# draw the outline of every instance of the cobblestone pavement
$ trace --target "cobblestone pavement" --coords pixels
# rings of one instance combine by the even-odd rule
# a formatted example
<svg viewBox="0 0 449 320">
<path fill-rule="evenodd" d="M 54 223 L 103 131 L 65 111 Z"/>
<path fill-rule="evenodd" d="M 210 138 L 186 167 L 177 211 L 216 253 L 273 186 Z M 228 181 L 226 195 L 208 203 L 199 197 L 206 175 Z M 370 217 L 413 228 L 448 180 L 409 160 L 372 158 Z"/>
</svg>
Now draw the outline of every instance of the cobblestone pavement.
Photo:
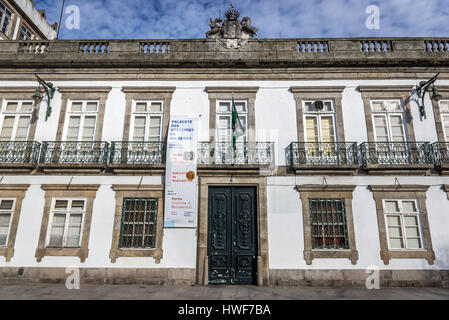
<svg viewBox="0 0 449 320">
<path fill-rule="evenodd" d="M 362 288 L 326 288 L 304 287 L 267 287 L 245 286 L 211 286 L 173 287 L 142 285 L 81 285 L 80 290 L 67 290 L 64 284 L 4 284 L 0 285 L 0 300 L 60 299 L 67 300 L 77 299 L 100 300 L 110 299 L 115 300 L 134 300 L 138 299 L 153 300 L 284 300 L 339 299 L 376 299 L 384 300 L 395 299 L 428 300 L 449 300 L 449 289 L 435 288 L 388 288 L 377 290 L 369 290 Z"/>
</svg>

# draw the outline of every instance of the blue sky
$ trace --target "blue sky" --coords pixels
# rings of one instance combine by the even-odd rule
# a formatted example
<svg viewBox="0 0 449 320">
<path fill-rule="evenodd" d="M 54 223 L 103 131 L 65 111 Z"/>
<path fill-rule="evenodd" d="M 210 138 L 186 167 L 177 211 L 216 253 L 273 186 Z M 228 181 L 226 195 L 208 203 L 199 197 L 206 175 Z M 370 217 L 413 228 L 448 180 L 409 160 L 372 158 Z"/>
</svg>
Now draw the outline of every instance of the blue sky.
<svg viewBox="0 0 449 320">
<path fill-rule="evenodd" d="M 446 0 L 273 0 L 235 0 L 234 4 L 241 13 L 241 17 L 248 16 L 252 18 L 252 24 L 260 29 L 259 38 L 356 37 L 382 37 L 449 36 L 449 7 Z M 205 38 L 205 32 L 209 30 L 209 17 L 216 18 L 220 9 L 223 18 L 223 12 L 229 8 L 230 1 L 216 0 L 66 0 L 66 6 L 77 5 L 80 10 L 80 29 L 68 30 L 65 23 L 68 15 L 64 15 L 59 39 L 146 39 Z M 36 8 L 46 10 L 48 19 L 51 24 L 59 20 L 62 0 L 35 0 Z M 380 10 L 380 30 L 371 30 L 365 27 L 365 22 L 368 16 L 365 12 L 368 5 L 377 5 Z"/>
</svg>

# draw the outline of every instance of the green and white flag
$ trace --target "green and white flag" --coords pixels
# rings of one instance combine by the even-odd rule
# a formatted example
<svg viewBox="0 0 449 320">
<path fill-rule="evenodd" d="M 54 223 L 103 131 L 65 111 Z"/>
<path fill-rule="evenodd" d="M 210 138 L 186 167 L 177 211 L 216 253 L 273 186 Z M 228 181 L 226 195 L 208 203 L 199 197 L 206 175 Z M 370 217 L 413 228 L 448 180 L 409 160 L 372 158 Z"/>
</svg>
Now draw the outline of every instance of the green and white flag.
<svg viewBox="0 0 449 320">
<path fill-rule="evenodd" d="M 238 138 L 244 135 L 245 135 L 245 129 L 242 124 L 237 112 L 234 99 L 232 96 L 232 128 L 233 132 L 232 133 L 233 143 L 233 147 L 234 153 L 236 150 L 236 142 Z"/>
</svg>

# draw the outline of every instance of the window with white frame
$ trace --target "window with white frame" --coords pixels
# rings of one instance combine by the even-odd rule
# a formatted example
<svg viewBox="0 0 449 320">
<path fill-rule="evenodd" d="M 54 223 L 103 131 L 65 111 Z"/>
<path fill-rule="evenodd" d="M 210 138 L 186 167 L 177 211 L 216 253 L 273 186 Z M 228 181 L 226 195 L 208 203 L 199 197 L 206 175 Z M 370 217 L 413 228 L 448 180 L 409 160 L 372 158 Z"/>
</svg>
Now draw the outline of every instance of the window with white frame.
<svg viewBox="0 0 449 320">
<path fill-rule="evenodd" d="M 30 30 L 24 25 L 22 23 L 21 30 L 19 37 L 20 40 L 31 40 L 32 36 L 32 34 Z"/>
<path fill-rule="evenodd" d="M 0 119 L 1 123 L 0 137 L 0 141 L 27 141 L 28 136 L 29 132 L 29 126 L 31 122 L 33 110 L 33 101 L 6 101 L 2 110 Z"/>
<path fill-rule="evenodd" d="M 94 141 L 95 136 L 96 126 L 98 107 L 98 101 L 71 101 L 69 104 L 69 109 L 67 115 L 67 123 L 65 135 L 65 141 L 71 142 L 80 141 Z"/>
<path fill-rule="evenodd" d="M 306 137 L 306 142 L 312 143 L 325 142 L 336 142 L 335 121 L 335 113 L 334 106 L 332 101 L 324 101 L 324 108 L 320 111 L 315 108 L 314 101 L 304 101 L 304 113 Z"/>
<path fill-rule="evenodd" d="M 374 129 L 376 142 L 405 142 L 406 140 L 403 113 L 400 100 L 373 100 L 371 103 L 371 108 L 373 116 Z"/>
<path fill-rule="evenodd" d="M 130 136 L 130 140 L 136 142 L 141 142 L 145 141 L 152 142 L 158 142 L 162 140 L 163 109 L 163 101 L 134 101 L 133 105 L 132 120 Z"/>
<path fill-rule="evenodd" d="M 232 136 L 233 132 L 232 127 L 232 100 L 226 101 L 217 101 L 217 116 L 216 121 L 217 125 L 216 130 L 217 142 L 222 142 L 227 143 L 232 142 Z M 239 143 L 248 141 L 248 108 L 247 101 L 235 101 L 235 105 L 237 113 L 242 125 L 245 130 L 245 134 L 237 138 L 236 142 Z"/>
<path fill-rule="evenodd" d="M 449 142 L 449 100 L 440 100 L 439 103 L 441 118 L 444 134 L 445 141 L 448 142 Z"/>
<path fill-rule="evenodd" d="M 423 249 L 424 247 L 422 236 L 419 209 L 416 200 L 384 200 L 383 202 L 387 231 L 389 245 L 389 249 L 395 249 L 410 250 Z"/>
<path fill-rule="evenodd" d="M 0 247 L 5 246 L 7 245 L 11 220 L 13 213 L 15 201 L 14 199 L 0 199 Z"/>
<path fill-rule="evenodd" d="M 86 199 L 69 199 L 53 199 L 52 206 L 47 243 L 47 247 L 79 247 L 81 244 L 81 237 L 84 218 L 86 210 Z"/>
<path fill-rule="evenodd" d="M 8 29 L 11 20 L 12 14 L 12 13 L 1 0 L 0 3 L 0 31 L 4 34 L 6 35 L 9 28 Z"/>
</svg>

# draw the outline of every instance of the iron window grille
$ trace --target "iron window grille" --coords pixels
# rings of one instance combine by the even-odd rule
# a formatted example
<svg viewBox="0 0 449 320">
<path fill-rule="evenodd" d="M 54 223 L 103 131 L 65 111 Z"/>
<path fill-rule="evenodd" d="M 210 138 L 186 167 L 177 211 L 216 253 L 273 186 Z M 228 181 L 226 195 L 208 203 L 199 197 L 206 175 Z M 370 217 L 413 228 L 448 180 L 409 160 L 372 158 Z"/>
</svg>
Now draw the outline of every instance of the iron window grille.
<svg viewBox="0 0 449 320">
<path fill-rule="evenodd" d="M 310 211 L 312 243 L 312 249 L 349 249 L 349 244 L 347 227 L 347 223 L 344 199 L 309 199 L 310 207 Z"/>
<path fill-rule="evenodd" d="M 119 248 L 132 248 L 139 249 L 143 248 L 148 249 L 154 249 L 156 242 L 157 217 L 158 209 L 158 198 L 124 198 L 123 202 L 120 234 L 119 243 Z"/>
</svg>

